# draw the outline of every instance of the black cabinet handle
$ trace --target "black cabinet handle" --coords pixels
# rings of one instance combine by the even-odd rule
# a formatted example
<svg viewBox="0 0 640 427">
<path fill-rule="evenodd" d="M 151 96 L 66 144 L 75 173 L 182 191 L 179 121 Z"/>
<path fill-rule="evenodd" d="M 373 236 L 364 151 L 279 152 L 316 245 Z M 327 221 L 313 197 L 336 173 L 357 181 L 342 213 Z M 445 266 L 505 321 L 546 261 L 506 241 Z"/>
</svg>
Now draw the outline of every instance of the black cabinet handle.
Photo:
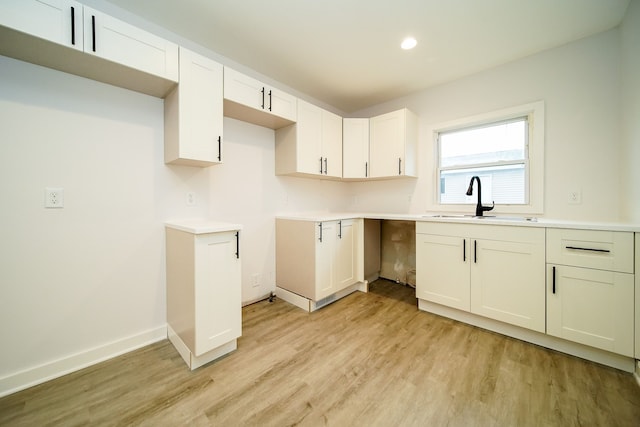
<svg viewBox="0 0 640 427">
<path fill-rule="evenodd" d="M 239 232 L 240 231 L 236 232 L 236 254 L 235 252 L 236 258 L 238 258 L 239 260 L 240 250 L 239 233 Z"/>
<path fill-rule="evenodd" d="M 219 151 L 218 157 L 218 161 L 221 161 L 221 136 L 219 136 L 218 139 L 218 153 Z"/>
<path fill-rule="evenodd" d="M 261 108 L 264 109 L 265 107 L 265 88 L 263 87 L 261 91 L 262 97 L 262 101 Z"/>
<path fill-rule="evenodd" d="M 365 162 L 365 177 L 368 177 L 368 162 Z"/>
<path fill-rule="evenodd" d="M 463 262 L 466 262 L 466 239 L 463 239 Z"/>
<path fill-rule="evenodd" d="M 92 15 L 92 48 L 93 52 L 96 52 L 96 32 L 95 15 Z"/>
<path fill-rule="evenodd" d="M 555 294 L 556 292 L 556 266 L 552 267 L 552 293 Z"/>
<path fill-rule="evenodd" d="M 269 111 L 272 111 L 272 90 L 270 90 L 268 96 L 269 94 Z"/>
<path fill-rule="evenodd" d="M 320 222 L 319 225 L 319 242 L 322 242 L 322 240 L 323 234 L 322 236 L 323 231 L 322 222 Z"/>
<path fill-rule="evenodd" d="M 400 175 L 402 174 L 401 165 L 401 158 L 399 158 L 398 161 L 398 174 Z"/>
<path fill-rule="evenodd" d="M 339 231 L 338 235 L 339 239 L 342 239 L 342 223 L 341 219 L 338 223 L 339 227 Z"/>
<path fill-rule="evenodd" d="M 564 248 L 574 250 L 587 251 L 605 253 L 610 253 L 610 250 L 604 249 L 586 248 L 570 246 L 567 246 Z"/>
<path fill-rule="evenodd" d="M 474 240 L 474 263 L 477 263 L 477 240 Z"/>
<path fill-rule="evenodd" d="M 75 42 L 75 9 L 73 6 L 69 9 L 71 9 L 71 44 L 73 45 L 77 44 Z"/>
<path fill-rule="evenodd" d="M 323 157 L 320 157 L 320 174 L 323 174 Z"/>
<path fill-rule="evenodd" d="M 328 159 L 326 158 L 324 158 L 324 174 L 327 175 L 327 165 Z"/>
</svg>

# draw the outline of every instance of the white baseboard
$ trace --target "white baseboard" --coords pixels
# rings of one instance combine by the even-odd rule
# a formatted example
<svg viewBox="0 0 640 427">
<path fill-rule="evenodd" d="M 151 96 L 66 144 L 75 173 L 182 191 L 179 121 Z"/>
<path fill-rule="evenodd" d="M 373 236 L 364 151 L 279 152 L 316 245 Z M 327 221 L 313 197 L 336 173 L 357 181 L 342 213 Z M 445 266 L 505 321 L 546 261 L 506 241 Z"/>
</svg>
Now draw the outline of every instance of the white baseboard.
<svg viewBox="0 0 640 427">
<path fill-rule="evenodd" d="M 167 338 L 167 325 L 154 329 L 80 352 L 69 356 L 11 374 L 0 379 L 0 397 L 8 395 L 62 376 L 126 353 L 162 340 Z"/>
</svg>

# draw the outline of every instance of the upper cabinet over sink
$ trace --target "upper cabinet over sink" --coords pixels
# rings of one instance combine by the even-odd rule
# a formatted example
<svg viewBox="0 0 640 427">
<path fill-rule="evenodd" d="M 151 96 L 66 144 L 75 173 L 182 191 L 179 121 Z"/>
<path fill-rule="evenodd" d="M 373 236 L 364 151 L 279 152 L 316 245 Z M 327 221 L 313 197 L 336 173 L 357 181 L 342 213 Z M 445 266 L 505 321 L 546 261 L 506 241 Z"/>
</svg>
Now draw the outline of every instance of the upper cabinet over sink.
<svg viewBox="0 0 640 427">
<path fill-rule="evenodd" d="M 295 97 L 227 67 L 224 67 L 224 115 L 273 129 L 278 129 L 296 122 L 297 118 L 297 98 Z"/>
<path fill-rule="evenodd" d="M 3 0 L 0 4 L 0 54 L 117 86 L 163 98 L 175 85 L 178 80 L 178 46 L 161 38 L 74 1 L 64 0 Z"/>
</svg>

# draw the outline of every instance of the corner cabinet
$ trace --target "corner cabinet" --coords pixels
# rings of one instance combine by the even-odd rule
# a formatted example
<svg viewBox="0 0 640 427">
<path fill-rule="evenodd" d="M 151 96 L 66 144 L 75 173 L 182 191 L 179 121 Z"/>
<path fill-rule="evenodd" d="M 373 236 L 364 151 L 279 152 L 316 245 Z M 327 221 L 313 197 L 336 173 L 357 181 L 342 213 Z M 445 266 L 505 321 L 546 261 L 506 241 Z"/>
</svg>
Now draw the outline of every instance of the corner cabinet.
<svg viewBox="0 0 640 427">
<path fill-rule="evenodd" d="M 417 298 L 469 312 L 503 322 L 544 333 L 545 329 L 545 229 L 535 228 L 488 225 L 454 224 L 417 222 L 416 227 L 416 294 Z"/>
<path fill-rule="evenodd" d="M 367 118 L 343 118 L 343 179 L 361 179 L 369 177 L 369 158 L 370 120 Z"/>
<path fill-rule="evenodd" d="M 407 109 L 403 109 L 370 118 L 370 142 L 369 146 L 370 166 L 370 178 L 407 177 L 417 177 L 417 116 Z"/>
<path fill-rule="evenodd" d="M 301 100 L 298 100 L 297 122 L 292 125 L 276 130 L 275 139 L 275 156 L 276 162 L 275 169 L 276 175 L 296 175 L 338 179 L 342 177 L 342 118 L 328 111 Z"/>
<path fill-rule="evenodd" d="M 178 45 L 74 1 L 62 0 L 5 0 L 0 3 L 0 54 L 95 80 L 163 98 L 175 85 L 178 80 Z"/>
<path fill-rule="evenodd" d="M 167 97 L 164 104 L 165 148 L 165 163 L 195 166 L 208 166 L 223 163 L 223 66 L 210 59 L 180 47 L 179 54 L 180 83 Z"/>
<path fill-rule="evenodd" d="M 363 243 L 363 219 L 346 219 L 326 221 L 318 221 L 287 219 L 276 219 L 276 293 L 284 299 L 310 311 L 317 309 L 360 288 L 354 285 L 364 282 L 363 275 L 364 252 Z"/>
<path fill-rule="evenodd" d="M 238 72 L 228 67 L 224 67 L 224 115 L 230 117 L 273 129 L 277 129 L 294 123 L 297 119 L 297 98 L 285 92 L 265 84 L 258 80 Z"/>
<path fill-rule="evenodd" d="M 241 276 L 240 253 L 240 226 L 232 224 L 201 222 L 166 223 L 167 313 L 168 337 L 190 368 L 195 369 L 232 351 L 237 348 L 237 338 L 241 336 Z"/>
<path fill-rule="evenodd" d="M 547 229 L 547 334 L 630 357 L 634 357 L 634 234 L 630 232 L 618 232 L 593 230 Z"/>
</svg>

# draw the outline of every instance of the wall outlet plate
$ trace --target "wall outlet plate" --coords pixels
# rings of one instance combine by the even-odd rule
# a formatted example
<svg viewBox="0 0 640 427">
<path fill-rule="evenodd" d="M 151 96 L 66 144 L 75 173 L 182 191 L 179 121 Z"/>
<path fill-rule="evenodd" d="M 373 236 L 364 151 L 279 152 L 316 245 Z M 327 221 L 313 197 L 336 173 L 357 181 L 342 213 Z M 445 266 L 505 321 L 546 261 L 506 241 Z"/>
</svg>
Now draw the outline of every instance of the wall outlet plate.
<svg viewBox="0 0 640 427">
<path fill-rule="evenodd" d="M 568 203 L 571 204 L 580 204 L 581 202 L 581 190 L 570 190 L 568 193 Z"/>
<path fill-rule="evenodd" d="M 64 208 L 64 192 L 63 188 L 59 188 L 47 187 L 45 190 L 45 199 L 44 204 L 45 208 Z"/>
</svg>

